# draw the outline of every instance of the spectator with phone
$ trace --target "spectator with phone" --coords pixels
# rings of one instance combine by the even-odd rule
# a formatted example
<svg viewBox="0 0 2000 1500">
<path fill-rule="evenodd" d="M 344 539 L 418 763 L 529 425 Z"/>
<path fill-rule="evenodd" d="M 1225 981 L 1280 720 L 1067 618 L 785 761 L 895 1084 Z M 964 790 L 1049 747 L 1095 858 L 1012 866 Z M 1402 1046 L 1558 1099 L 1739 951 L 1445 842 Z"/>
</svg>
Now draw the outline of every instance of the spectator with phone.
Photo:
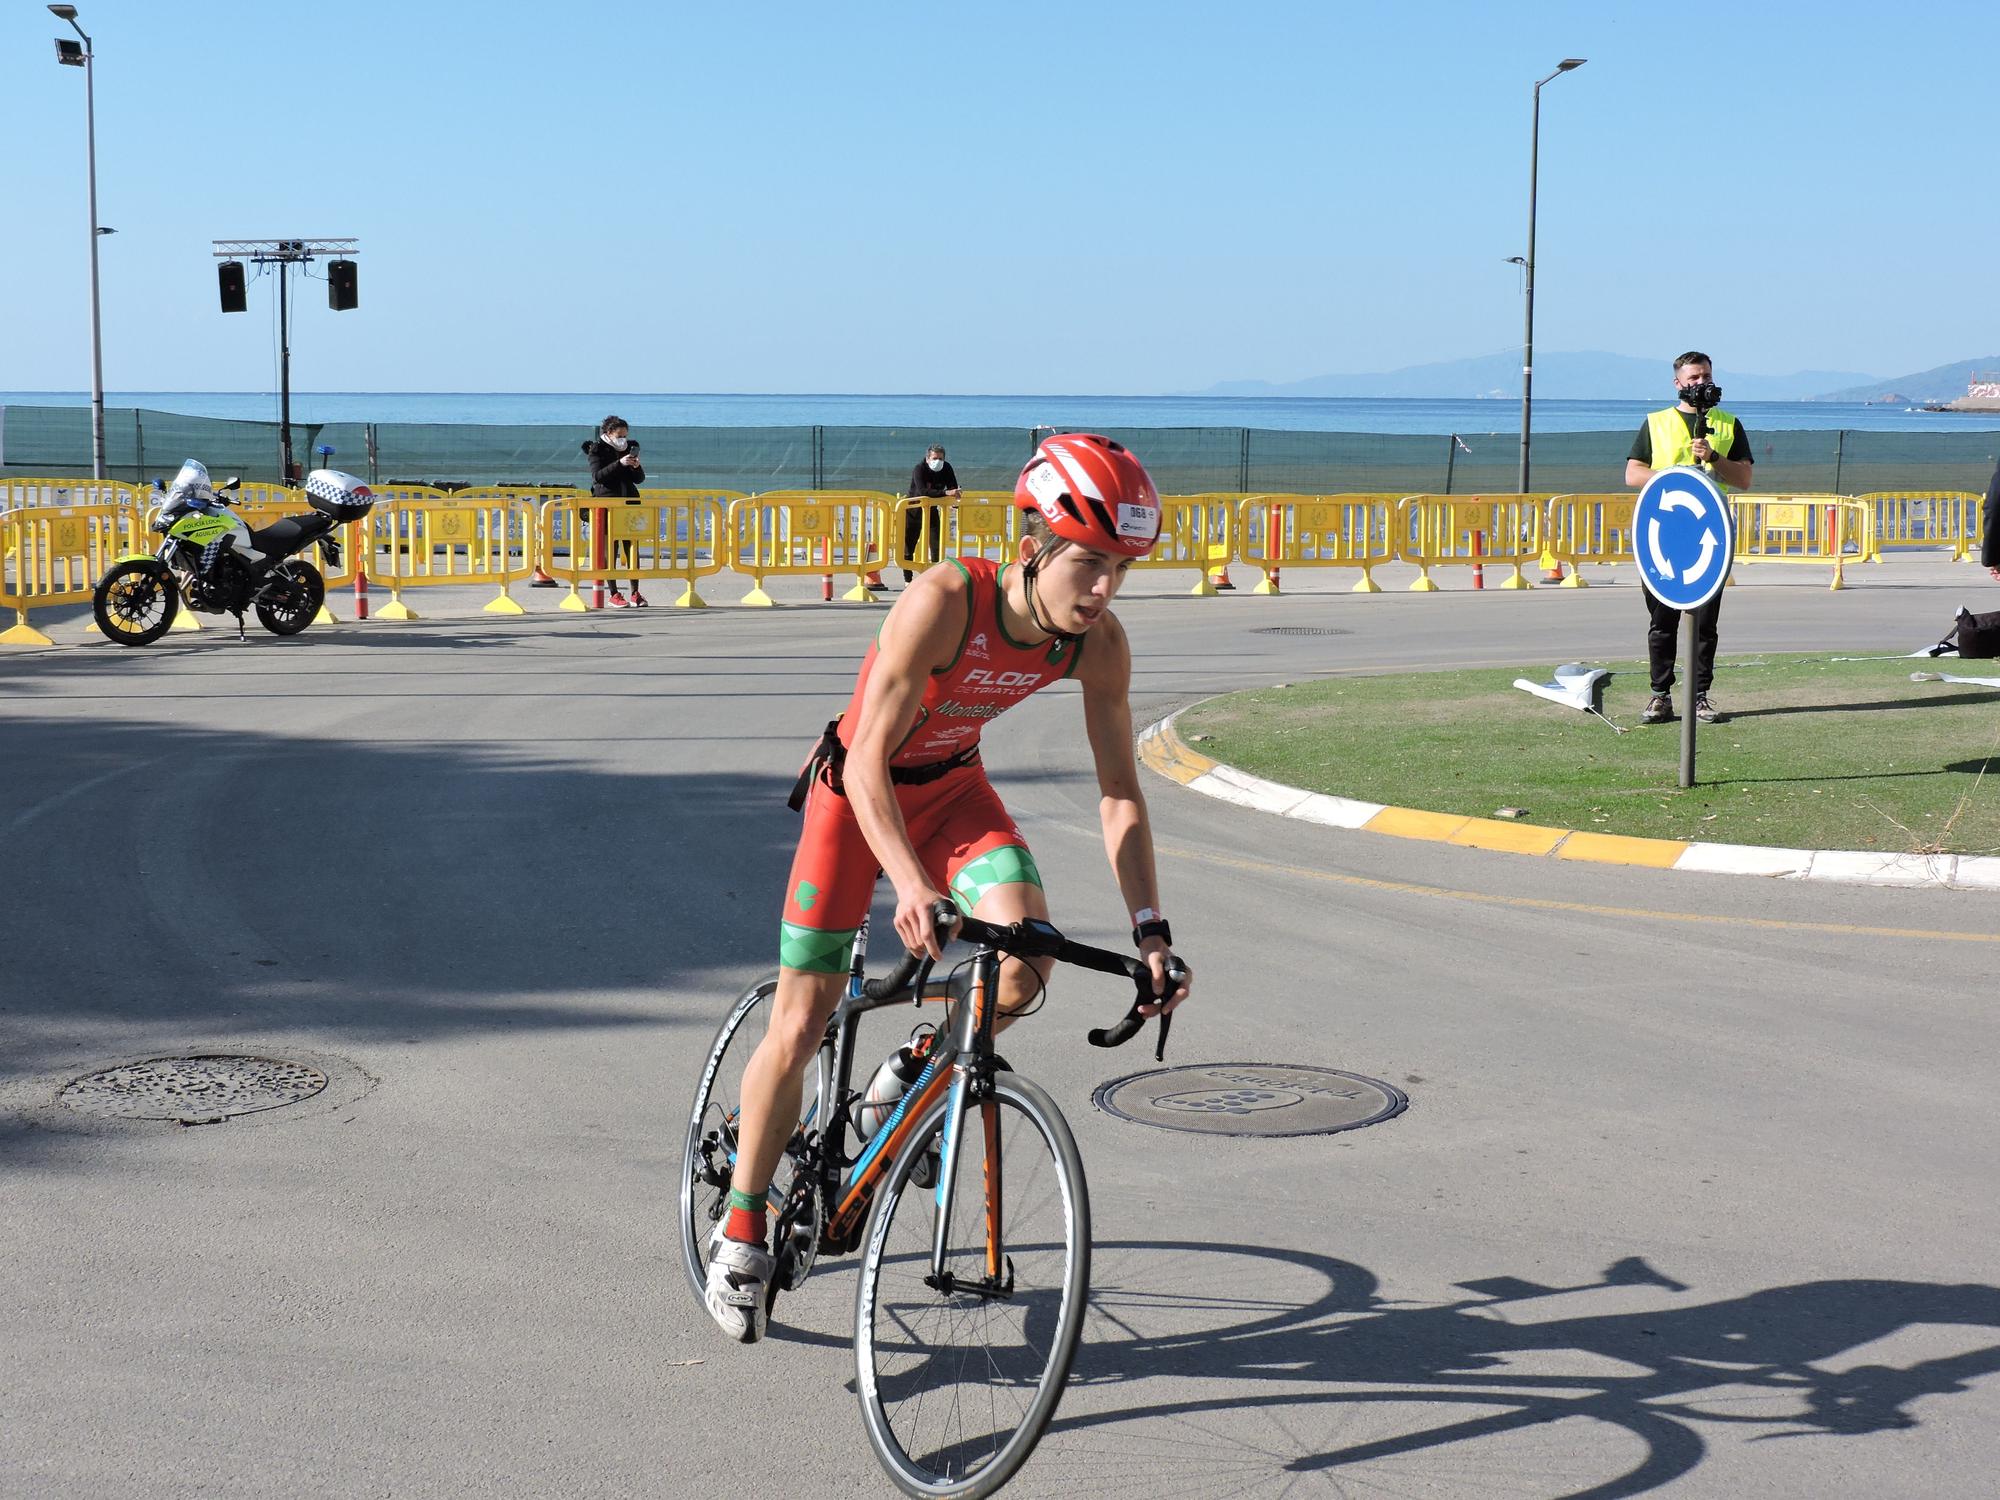
<svg viewBox="0 0 2000 1500">
<path fill-rule="evenodd" d="M 637 504 L 646 475 L 640 463 L 638 443 L 630 438 L 628 423 L 614 414 L 603 419 L 596 436 L 582 443 L 591 473 L 591 496 L 622 499 Z M 619 591 L 613 579 L 607 602 L 610 608 L 649 607 L 641 593 L 639 578 L 633 577 L 629 599 Z M 608 559 L 611 566 L 636 567 L 634 542 L 613 541 Z M 600 526 L 604 512 L 598 511 Z"/>
<path fill-rule="evenodd" d="M 1673 373 L 1679 399 L 1676 405 L 1651 413 L 1640 427 L 1625 466 L 1625 485 L 1641 489 L 1656 473 L 1674 467 L 1701 466 L 1726 490 L 1742 490 L 1752 482 L 1753 457 L 1747 432 L 1734 415 L 1720 408 L 1721 389 L 1713 383 L 1713 363 L 1705 353 L 1690 350 L 1674 360 Z M 1642 589 L 1649 612 L 1648 648 L 1651 695 L 1639 719 L 1642 724 L 1670 723 L 1676 718 L 1671 695 L 1675 679 L 1675 655 L 1682 611 L 1661 603 Z M 1717 722 L 1723 717 L 1709 698 L 1719 637 L 1719 616 L 1723 594 L 1719 589 L 1710 601 L 1692 612 L 1696 637 L 1696 659 L 1691 712 L 1703 723 Z"/>
<path fill-rule="evenodd" d="M 911 507 L 905 514 L 903 556 L 906 563 L 921 560 L 927 563 L 938 561 L 943 519 L 942 506 Z M 927 451 L 925 458 L 914 467 L 906 492 L 906 497 L 938 499 L 961 496 L 959 482 L 942 445 L 933 444 Z M 907 565 L 903 570 L 903 582 L 912 582 L 913 572 Z"/>
</svg>

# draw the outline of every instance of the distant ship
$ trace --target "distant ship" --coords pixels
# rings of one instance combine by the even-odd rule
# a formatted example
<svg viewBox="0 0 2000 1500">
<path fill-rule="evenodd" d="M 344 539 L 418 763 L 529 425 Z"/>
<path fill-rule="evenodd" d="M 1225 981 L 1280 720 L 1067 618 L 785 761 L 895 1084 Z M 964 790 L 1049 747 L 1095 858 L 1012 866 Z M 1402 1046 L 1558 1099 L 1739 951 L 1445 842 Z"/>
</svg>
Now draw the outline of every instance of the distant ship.
<svg viewBox="0 0 2000 1500">
<path fill-rule="evenodd" d="M 1966 395 L 1947 403 L 1926 405 L 1923 410 L 1941 412 L 1976 412 L 1989 413 L 2000 412 L 2000 371 L 1974 371 L 1970 376 Z"/>
</svg>

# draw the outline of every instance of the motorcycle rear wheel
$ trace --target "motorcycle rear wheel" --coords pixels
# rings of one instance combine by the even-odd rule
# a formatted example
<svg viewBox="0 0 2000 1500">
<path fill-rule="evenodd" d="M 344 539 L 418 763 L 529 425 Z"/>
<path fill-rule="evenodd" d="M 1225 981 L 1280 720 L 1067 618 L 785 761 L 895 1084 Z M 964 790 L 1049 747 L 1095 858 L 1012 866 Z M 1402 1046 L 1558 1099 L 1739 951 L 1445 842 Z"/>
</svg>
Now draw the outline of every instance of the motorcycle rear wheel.
<svg viewBox="0 0 2000 1500">
<path fill-rule="evenodd" d="M 257 602 L 254 608 L 259 621 L 267 631 L 280 636 L 300 634 L 316 617 L 324 600 L 325 589 L 323 577 L 312 564 L 295 559 L 281 565 L 290 582 L 289 586 L 275 597 Z"/>
<path fill-rule="evenodd" d="M 171 570 L 158 560 L 149 558 L 124 561 L 111 568 L 95 587 L 92 600 L 93 617 L 103 636 L 118 644 L 135 647 L 151 644 L 170 629 L 180 608 L 179 591 Z"/>
</svg>

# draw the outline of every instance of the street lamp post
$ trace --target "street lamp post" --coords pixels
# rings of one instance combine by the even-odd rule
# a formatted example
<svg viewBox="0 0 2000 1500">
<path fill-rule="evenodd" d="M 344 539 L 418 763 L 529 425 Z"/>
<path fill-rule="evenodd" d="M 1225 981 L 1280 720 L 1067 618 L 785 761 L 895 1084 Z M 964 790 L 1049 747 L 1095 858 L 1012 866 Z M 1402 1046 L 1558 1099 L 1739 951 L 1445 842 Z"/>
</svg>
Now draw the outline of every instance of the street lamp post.
<svg viewBox="0 0 2000 1500">
<path fill-rule="evenodd" d="M 93 477 L 99 480 L 106 478 L 104 407 L 102 370 L 98 241 L 102 233 L 97 222 L 97 201 L 95 175 L 93 50 L 90 38 L 76 22 L 76 6 L 67 4 L 49 4 L 49 12 L 68 23 L 82 41 L 81 46 L 60 38 L 56 42 L 59 63 L 83 67 L 86 80 L 86 95 L 91 304 Z"/>
<path fill-rule="evenodd" d="M 1536 197 L 1538 166 L 1539 100 L 1541 88 L 1555 77 L 1583 65 L 1586 59 L 1570 58 L 1562 60 L 1555 71 L 1535 83 L 1533 93 L 1533 122 L 1531 130 L 1531 162 L 1527 254 L 1523 262 L 1525 316 L 1519 474 L 1519 493 L 1529 493 L 1530 470 L 1533 319 L 1536 227 Z"/>
</svg>

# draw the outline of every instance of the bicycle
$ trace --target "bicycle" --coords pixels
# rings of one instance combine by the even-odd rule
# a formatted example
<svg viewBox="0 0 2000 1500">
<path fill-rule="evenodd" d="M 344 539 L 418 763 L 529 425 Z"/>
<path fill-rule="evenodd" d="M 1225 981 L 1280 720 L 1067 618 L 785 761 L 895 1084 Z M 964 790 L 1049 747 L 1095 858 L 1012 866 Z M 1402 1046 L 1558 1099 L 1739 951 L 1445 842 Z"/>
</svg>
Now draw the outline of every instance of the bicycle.
<svg viewBox="0 0 2000 1500">
<path fill-rule="evenodd" d="M 871 1446 L 890 1476 L 910 1496 L 978 1497 L 993 1493 L 1024 1464 L 1056 1411 L 1081 1334 L 1090 1265 L 1090 1218 L 1085 1174 L 1072 1134 L 1055 1102 L 993 1051 L 1000 959 L 1044 958 L 1133 980 L 1136 998 L 1121 1021 L 1086 1034 L 1096 1047 L 1122 1046 L 1144 1026 L 1138 1007 L 1154 1001 L 1149 968 L 1138 958 L 1072 942 L 1048 922 L 1030 919 L 1002 926 L 964 917 L 943 901 L 933 913 L 941 945 L 956 931 L 976 952 L 939 981 L 927 955 L 908 955 L 888 977 L 865 978 L 866 922 L 858 932 L 847 985 L 810 1071 L 801 1114 L 768 1193 L 777 1259 L 769 1296 L 801 1287 L 820 1256 L 862 1251 L 855 1310 L 856 1385 Z M 680 1231 L 686 1268 L 699 1301 L 705 1287 L 709 1241 L 724 1210 L 734 1162 L 740 1074 L 762 1031 L 738 1045 L 749 1019 L 772 1002 L 775 975 L 748 989 L 727 1014 L 707 1055 L 690 1113 L 680 1189 Z M 871 1132 L 856 1117 L 873 1102 L 851 1085 L 860 1016 L 903 1002 L 948 1004 L 916 1078 Z M 1162 1057 L 1172 1015 L 1161 1013 L 1157 1057 Z M 1175 960 L 1169 971 L 1177 983 L 1187 971 Z M 850 1156 L 849 1135 L 865 1138 Z"/>
</svg>

